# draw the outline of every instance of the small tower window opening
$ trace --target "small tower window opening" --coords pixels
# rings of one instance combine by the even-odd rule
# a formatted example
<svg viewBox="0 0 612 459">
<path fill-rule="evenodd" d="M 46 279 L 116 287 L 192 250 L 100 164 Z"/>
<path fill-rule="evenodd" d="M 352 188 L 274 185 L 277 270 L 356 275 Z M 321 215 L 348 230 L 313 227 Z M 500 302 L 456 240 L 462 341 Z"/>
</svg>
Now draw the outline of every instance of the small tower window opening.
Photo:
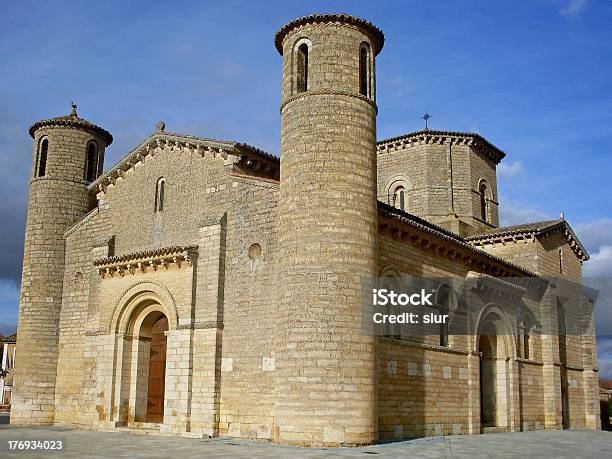
<svg viewBox="0 0 612 459">
<path fill-rule="evenodd" d="M 562 249 L 559 249 L 558 251 L 559 269 L 560 274 L 564 274 L 563 269 L 563 253 Z"/>
<path fill-rule="evenodd" d="M 98 156 L 99 149 L 97 143 L 92 141 L 87 144 L 86 168 L 85 179 L 88 182 L 92 182 L 97 178 L 98 168 Z"/>
<path fill-rule="evenodd" d="M 308 90 L 308 55 L 309 51 L 307 43 L 303 43 L 298 46 L 297 51 L 297 77 L 296 88 L 297 92 L 304 92 Z"/>
<path fill-rule="evenodd" d="M 393 197 L 393 206 L 403 211 L 407 210 L 406 209 L 406 190 L 403 186 L 399 186 L 394 190 Z"/>
<path fill-rule="evenodd" d="M 43 138 L 39 146 L 37 172 L 36 176 L 41 177 L 46 174 L 46 170 L 48 151 L 48 138 Z"/>
<path fill-rule="evenodd" d="M 160 212 L 164 210 L 165 188 L 165 178 L 160 178 L 157 182 L 156 190 L 155 207 L 155 212 Z"/>
<path fill-rule="evenodd" d="M 487 186 L 486 182 L 482 182 L 480 185 L 479 189 L 480 199 L 480 212 L 482 220 L 487 221 L 488 221 L 488 212 L 487 206 L 488 208 L 487 197 Z"/>
<path fill-rule="evenodd" d="M 523 344 L 524 350 L 524 356 L 525 360 L 530 358 L 529 341 L 530 336 L 529 335 L 529 330 L 525 329 L 523 337 L 524 346 Z"/>
<path fill-rule="evenodd" d="M 363 42 L 360 48 L 359 65 L 359 93 L 364 96 L 369 96 L 369 45 Z"/>
</svg>

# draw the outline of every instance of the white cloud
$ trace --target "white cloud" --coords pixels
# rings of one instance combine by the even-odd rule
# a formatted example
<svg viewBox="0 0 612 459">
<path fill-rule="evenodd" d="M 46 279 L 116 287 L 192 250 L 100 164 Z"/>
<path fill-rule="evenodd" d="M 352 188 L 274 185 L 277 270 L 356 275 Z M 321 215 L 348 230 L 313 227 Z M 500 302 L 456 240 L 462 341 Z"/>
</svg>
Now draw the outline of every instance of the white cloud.
<svg viewBox="0 0 612 459">
<path fill-rule="evenodd" d="M 602 246 L 608 245 L 612 247 L 612 219 L 608 218 L 602 218 L 587 222 L 579 223 L 573 225 L 575 231 L 578 237 L 588 250 L 595 252 Z"/>
<path fill-rule="evenodd" d="M 523 170 L 523 163 L 520 161 L 516 161 L 512 163 L 501 163 L 497 169 L 497 173 L 498 177 L 506 178 L 514 176 L 520 174 Z"/>
<path fill-rule="evenodd" d="M 583 267 L 583 273 L 585 277 L 607 277 L 612 276 L 612 245 L 600 246 L 596 252 L 590 254 L 590 260 L 586 262 Z"/>
<path fill-rule="evenodd" d="M 561 14 L 567 17 L 574 17 L 579 15 L 586 7 L 588 3 L 588 0 L 570 0 L 565 7 L 563 7 L 560 11 Z"/>
<path fill-rule="evenodd" d="M 518 224 L 527 223 L 552 219 L 545 213 L 537 209 L 525 207 L 518 207 L 510 205 L 500 206 L 500 214 L 501 226 L 508 226 Z"/>
</svg>

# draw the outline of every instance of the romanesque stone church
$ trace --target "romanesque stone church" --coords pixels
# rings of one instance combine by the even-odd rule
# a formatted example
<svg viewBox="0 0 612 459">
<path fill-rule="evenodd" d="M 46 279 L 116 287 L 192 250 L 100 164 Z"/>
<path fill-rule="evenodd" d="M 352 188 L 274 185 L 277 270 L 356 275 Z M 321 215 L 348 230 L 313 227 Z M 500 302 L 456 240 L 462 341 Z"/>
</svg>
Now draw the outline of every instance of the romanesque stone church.
<svg viewBox="0 0 612 459">
<path fill-rule="evenodd" d="M 273 41 L 282 58 L 281 159 L 245 143 L 167 132 L 164 124 L 105 172 L 103 155 L 113 139 L 108 131 L 80 117 L 75 106 L 69 115 L 36 122 L 28 131 L 34 140 L 19 315 L 12 423 L 69 425 L 102 430 L 144 430 L 203 438 L 218 436 L 269 440 L 276 443 L 311 446 L 356 445 L 422 436 L 599 426 L 595 337 L 548 334 L 544 327 L 561 319 L 558 308 L 542 306 L 537 321 L 522 320 L 525 289 L 510 279 L 556 277 L 581 282 L 581 265 L 589 256 L 565 219 L 499 228 L 496 168 L 506 153 L 478 134 L 427 129 L 381 140 L 376 138 L 376 59 L 385 41 L 382 31 L 366 20 L 343 14 L 317 14 L 293 20 L 278 30 Z M 398 335 L 372 336 L 362 332 L 361 279 L 402 275 L 487 279 L 513 285 L 512 297 L 498 297 L 484 287 L 476 294 L 489 297 L 472 334 L 413 338 Z"/>
</svg>

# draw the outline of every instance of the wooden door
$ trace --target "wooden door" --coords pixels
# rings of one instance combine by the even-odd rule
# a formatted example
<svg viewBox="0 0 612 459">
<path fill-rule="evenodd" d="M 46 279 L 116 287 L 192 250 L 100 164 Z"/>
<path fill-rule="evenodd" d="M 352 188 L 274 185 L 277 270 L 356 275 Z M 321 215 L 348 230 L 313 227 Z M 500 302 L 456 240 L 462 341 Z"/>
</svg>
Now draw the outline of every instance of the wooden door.
<svg viewBox="0 0 612 459">
<path fill-rule="evenodd" d="M 152 328 L 152 337 L 150 347 L 148 390 L 147 417 L 147 422 L 158 423 L 163 422 L 164 408 L 165 375 L 166 359 L 166 337 L 164 332 L 168 330 L 168 324 L 166 316 L 161 316 L 154 324 Z"/>
</svg>

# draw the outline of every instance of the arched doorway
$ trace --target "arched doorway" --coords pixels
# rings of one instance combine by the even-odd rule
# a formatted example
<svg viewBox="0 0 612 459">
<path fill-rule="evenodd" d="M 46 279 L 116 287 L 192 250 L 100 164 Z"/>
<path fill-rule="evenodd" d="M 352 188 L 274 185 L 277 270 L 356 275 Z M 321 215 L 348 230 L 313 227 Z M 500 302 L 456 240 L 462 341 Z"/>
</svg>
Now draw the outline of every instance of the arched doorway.
<svg viewBox="0 0 612 459">
<path fill-rule="evenodd" d="M 480 357 L 480 422 L 481 432 L 505 431 L 509 426 L 510 414 L 510 405 L 509 356 L 507 334 L 509 333 L 501 314 L 491 307 L 482 318 L 478 338 L 478 350 Z"/>
<path fill-rule="evenodd" d="M 483 428 L 496 426 L 497 422 L 497 403 L 496 378 L 497 374 L 496 363 L 496 336 L 492 335 L 487 336 L 483 335 L 479 340 L 480 368 L 480 404 L 481 426 Z"/>
<path fill-rule="evenodd" d="M 120 375 L 121 399 L 121 412 L 120 421 L 129 425 L 136 423 L 163 423 L 165 399 L 165 387 L 167 344 L 166 333 L 169 329 L 168 317 L 162 312 L 159 304 L 150 302 L 143 302 L 133 313 L 129 322 L 129 329 L 124 338 L 122 371 Z"/>
<path fill-rule="evenodd" d="M 168 319 L 162 314 L 151 313 L 150 316 L 158 316 L 151 326 L 151 337 L 148 364 L 147 405 L 146 418 L 146 422 L 153 423 L 163 423 L 166 359 L 167 342 L 165 332 L 168 331 Z"/>
</svg>

